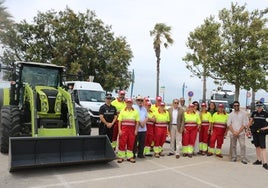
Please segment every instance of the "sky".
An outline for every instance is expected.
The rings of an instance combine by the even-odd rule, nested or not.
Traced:
[[[159,85],[163,88],[160,93],[166,102],[170,102],[172,99],[184,96],[189,101],[188,93],[193,92],[192,101],[202,99],[202,80],[193,76],[186,66],[182,59],[191,50],[187,48],[186,44],[189,33],[202,24],[207,17],[212,16],[218,17],[218,12],[224,8],[230,9],[231,2],[237,2],[241,6],[246,3],[247,10],[252,11],[256,9],[264,9],[268,7],[268,0],[238,0],[234,1],[226,0],[132,0],[5,0],[4,5],[15,21],[19,22],[25,19],[28,23],[32,23],[33,19],[37,14],[38,11],[43,12],[50,10],[63,11],[67,6],[76,12],[85,13],[87,9],[94,11],[99,19],[100,19],[107,25],[112,26],[112,30],[116,36],[124,36],[129,44],[134,56],[129,67],[130,71],[134,70],[135,74],[135,79],[133,95],[149,96],[154,98],[156,93],[156,59],[153,47],[153,38],[149,33],[154,27],[155,23],[164,23],[171,27],[171,35],[174,40],[174,44],[166,49],[162,47],[161,52],[160,75],[160,80]],[[206,96],[209,98],[211,91],[219,86],[213,83],[213,80],[208,79]],[[244,105],[251,102],[250,98],[246,99],[246,90],[240,90],[240,104]],[[263,98],[268,102],[268,96],[265,91],[261,90],[256,93],[256,99]],[[234,90],[234,86],[225,84],[222,88],[227,89]],[[186,86],[183,94],[183,82]],[[130,88],[127,93],[130,95]]]

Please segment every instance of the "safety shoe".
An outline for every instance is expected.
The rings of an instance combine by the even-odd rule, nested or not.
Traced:
[[[223,158],[222,154],[216,154],[216,157]]]
[[[186,157],[188,154],[187,153],[183,153],[183,157]]]
[[[160,158],[160,157],[159,153],[156,153],[154,154],[155,158]]]
[[[263,163],[263,168],[267,170],[268,170],[268,166],[266,162],[264,165]]]
[[[122,158],[118,158],[117,161],[119,163],[121,163],[125,160]]]
[[[255,165],[261,165],[263,163],[261,161],[257,160],[252,164]]]
[[[192,158],[193,154],[188,154],[188,157],[191,158]]]
[[[247,161],[243,160],[242,159],[241,163],[246,164],[247,164]]]
[[[176,157],[176,159],[179,159],[180,157],[181,156],[177,154]]]
[[[158,154],[161,156],[166,156],[161,152]]]
[[[126,160],[130,162],[132,163],[135,163],[137,161],[133,158],[130,158]]]
[[[214,154],[210,152],[209,153],[208,151],[207,156],[212,156]]]

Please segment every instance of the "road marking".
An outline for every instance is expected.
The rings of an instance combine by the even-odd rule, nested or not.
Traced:
[[[106,180],[117,179],[126,177],[137,176],[143,175],[156,173],[164,171],[172,170],[175,172],[180,174],[184,176],[198,181],[215,188],[222,188],[218,186],[209,182],[205,181],[201,179],[184,173],[176,170],[177,169],[193,166],[203,165],[212,162],[202,162],[191,164],[184,165],[180,166],[168,167],[157,163],[152,161],[148,161],[151,163],[160,167],[161,167],[161,169],[157,169],[145,171],[134,173],[125,174],[107,177],[93,178],[94,179],[82,180],[66,182],[66,180],[59,175],[55,175],[60,177],[56,177],[61,181],[58,183],[50,184],[38,186],[31,186],[31,188],[46,188],[58,186],[66,186],[70,187],[71,185],[78,184],[83,184],[96,181],[101,181]]]
[[[221,187],[217,185],[201,179],[196,177],[182,172],[175,169],[188,167],[190,166],[194,166],[203,165],[206,163],[212,163],[207,161],[205,162],[195,163],[193,164],[180,166],[172,168],[167,167],[164,165],[160,165],[160,164],[153,161],[148,161],[152,163],[153,163],[153,164],[163,168],[166,168],[178,174],[180,174],[184,176],[195,180],[210,186],[216,188],[221,188]]]

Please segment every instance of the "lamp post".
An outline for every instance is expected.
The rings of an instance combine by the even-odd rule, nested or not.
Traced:
[[[185,82],[183,82],[182,89],[182,96],[184,99],[185,88],[187,88],[187,85],[186,87]]]
[[[165,90],[165,86],[161,86],[160,89],[160,93],[162,93],[162,96],[164,102],[164,96]]]

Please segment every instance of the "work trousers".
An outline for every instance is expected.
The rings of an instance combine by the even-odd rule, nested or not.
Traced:
[[[132,158],[133,156],[133,152],[135,137],[135,126],[123,125],[122,124],[121,131],[121,135],[119,135],[119,143],[118,154],[119,158],[124,158],[126,152],[126,157],[128,158]]]
[[[183,132],[182,138],[183,142],[183,146],[189,146],[189,145],[193,147],[195,143],[196,138],[198,129],[198,126],[185,126],[186,131]]]
[[[215,147],[216,142],[217,140],[217,145],[216,147],[217,149],[221,149],[224,139],[224,135],[226,130],[226,128],[224,128],[214,127],[213,130],[213,132],[210,139],[210,146],[208,146],[212,149],[216,148]]]
[[[167,127],[165,126],[161,127],[163,126],[155,126],[154,134],[155,132],[154,139],[154,149],[155,153],[160,153],[162,150],[162,148],[166,140],[167,132]]]
[[[154,140],[154,124],[149,124],[147,123],[146,125],[147,129],[145,139],[145,143],[144,154],[146,155],[150,154],[150,150]]]
[[[112,147],[115,149],[117,145],[118,133],[118,120],[116,120],[113,126],[113,130],[112,141]]]
[[[232,133],[230,136],[230,144],[232,155],[232,159],[236,159],[237,157],[237,140],[238,140],[240,147],[241,156],[241,160],[246,160],[246,153],[245,138],[245,134],[241,134],[237,136],[234,136]]]
[[[202,151],[207,151],[207,147],[209,135],[208,133],[209,125],[201,125],[201,127],[199,133],[199,150]]]
[[[170,134],[170,153],[173,153],[174,155],[175,151],[177,155],[178,154],[180,153],[180,150],[182,146],[182,134],[178,132],[178,128],[177,125],[171,125]]]

